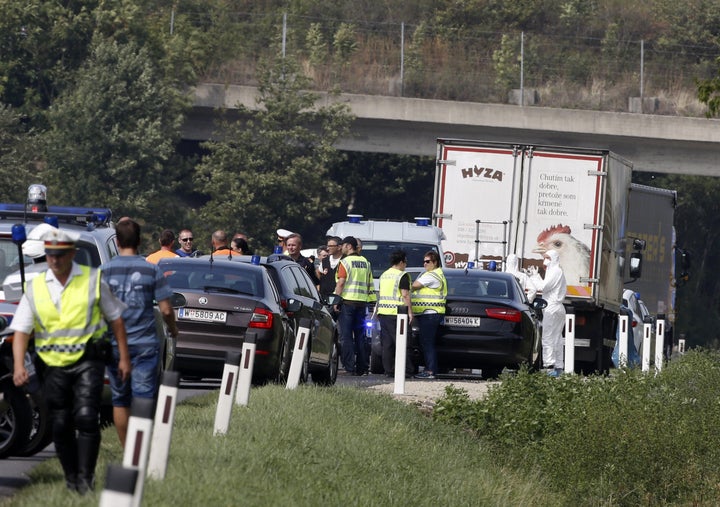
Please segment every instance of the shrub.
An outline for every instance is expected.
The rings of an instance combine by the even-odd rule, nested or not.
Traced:
[[[449,390],[437,405],[435,418],[463,425],[475,432],[479,438],[496,449],[495,456],[510,457],[515,466],[542,473],[552,486],[584,505],[652,505],[672,503],[713,504],[720,498],[720,439],[716,424],[720,417],[720,401],[717,396],[717,387],[720,383],[720,354],[696,350],[673,362],[659,374],[646,374],[636,369],[618,370],[608,377],[583,377],[568,375],[558,379],[522,371],[491,390],[485,399],[473,403],[456,390]]]

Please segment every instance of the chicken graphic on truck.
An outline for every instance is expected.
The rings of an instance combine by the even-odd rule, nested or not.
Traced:
[[[632,168],[629,162],[606,150],[602,150],[444,139],[438,139],[433,215],[434,223],[444,231],[443,252],[448,267],[486,266],[491,260],[501,265],[511,252],[520,258],[520,268],[541,267],[544,253],[552,249],[557,251],[568,285],[567,305],[573,306],[577,316],[576,337],[576,358],[587,363],[587,370],[605,370],[608,366],[620,309],[627,252],[626,229]]]

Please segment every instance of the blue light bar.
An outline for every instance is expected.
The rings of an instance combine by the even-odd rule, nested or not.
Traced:
[[[251,263],[255,265],[259,265],[260,263],[260,256],[258,255],[252,255],[251,259]]]
[[[348,216],[347,214],[348,220],[351,224],[352,223],[356,224],[361,222],[361,220],[363,217],[363,215],[351,214],[349,214]]]
[[[278,245],[274,247],[274,249],[273,253],[276,254],[282,254],[283,252],[283,250],[281,246]]]
[[[415,222],[416,220],[416,225],[419,226],[425,227],[430,225],[430,218],[426,217],[414,217]]]
[[[56,228],[59,228],[59,225],[57,216],[46,216],[43,221],[48,224]]]

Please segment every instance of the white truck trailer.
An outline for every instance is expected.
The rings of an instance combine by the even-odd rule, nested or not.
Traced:
[[[577,369],[584,371],[607,371],[611,364],[610,355],[616,339],[617,316],[621,305],[624,279],[629,276],[626,260],[632,252],[633,241],[627,246],[627,218],[632,169],[631,163],[606,150],[556,147],[446,139],[438,139],[433,221],[446,235],[443,247],[446,264],[450,267],[467,267],[471,261],[477,269],[494,260],[500,265],[511,252],[519,257],[522,269],[533,265],[542,269],[543,252],[556,249],[569,286],[565,307],[576,314],[575,353]]]

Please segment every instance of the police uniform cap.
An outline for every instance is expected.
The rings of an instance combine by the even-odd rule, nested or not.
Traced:
[[[53,228],[52,230],[49,230],[40,238],[44,241],[45,253],[49,255],[59,255],[75,249],[75,244],[80,236],[77,232]]]

